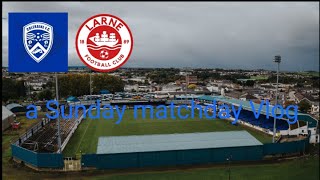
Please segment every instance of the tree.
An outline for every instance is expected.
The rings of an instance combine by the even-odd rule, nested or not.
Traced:
[[[106,74],[97,74],[92,77],[93,83],[93,91],[94,93],[98,93],[99,91],[104,89],[108,90],[113,93],[116,92],[120,92],[124,91],[124,83],[121,78],[120,78]]]
[[[61,97],[74,96],[80,96],[88,94],[90,94],[90,79],[89,74],[67,74],[63,75],[59,75],[59,94]]]
[[[63,75],[59,75],[59,94],[61,97],[74,96],[79,96],[86,95],[90,94],[90,75],[88,74],[67,74]],[[107,90],[113,93],[116,92],[120,92],[124,90],[124,84],[121,78],[113,76],[106,74],[98,74],[92,73],[91,78],[92,82],[92,86],[91,87],[93,91],[91,92],[96,93],[100,93],[101,90]]]
[[[188,89],[193,89],[194,90],[197,86],[194,84],[190,84],[189,86],[188,84]]]
[[[37,96],[39,100],[49,100],[53,98],[53,93],[50,91],[52,90],[46,89],[42,91],[37,95]]]
[[[311,79],[312,83],[312,87],[315,88],[319,88],[319,86],[320,78],[318,77],[312,77]]]
[[[254,81],[253,80],[249,80],[245,82],[245,85],[248,86],[252,87],[254,85]]]
[[[18,99],[26,96],[27,89],[24,81],[15,80],[8,78],[2,78],[2,99],[3,101],[7,101],[10,99]]]
[[[55,86],[55,84],[51,81],[47,82],[46,84],[42,85],[43,90],[44,89],[48,89],[46,88],[50,89],[53,89]]]
[[[298,88],[303,88],[304,87],[303,83],[298,83],[294,86]]]
[[[310,103],[306,100],[304,100],[300,101],[300,103],[298,105],[300,111],[306,113],[308,112],[311,107]]]

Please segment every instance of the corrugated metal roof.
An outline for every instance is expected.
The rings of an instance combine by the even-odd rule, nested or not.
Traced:
[[[2,106],[2,122],[4,120],[8,117],[13,115],[15,113],[13,113],[8,109],[4,106]]]
[[[5,107],[8,107],[6,108],[10,110],[16,107],[24,107],[22,105],[14,103],[10,104],[9,104]]]
[[[229,131],[227,132],[219,132],[197,133],[171,134],[146,135],[124,136],[99,137],[99,140],[97,150],[97,154],[113,154],[120,153],[143,152],[166,151],[175,150],[201,149],[210,148],[230,147],[245,146],[250,146],[261,145],[263,144],[246,131]]]

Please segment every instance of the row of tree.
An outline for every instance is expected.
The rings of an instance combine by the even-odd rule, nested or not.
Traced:
[[[90,74],[66,74],[62,75],[58,75],[59,98],[65,98],[69,96],[79,96],[86,95],[90,94]],[[112,93],[117,92],[122,92],[124,89],[124,82],[120,78],[106,74],[98,74],[92,73],[92,93],[95,94],[99,93],[102,90],[107,90]],[[2,88],[2,99],[5,103],[9,100],[21,100],[26,98],[28,87],[26,87],[24,81],[20,81],[7,78],[2,78],[3,83]],[[50,81],[43,86],[43,90],[37,94],[30,94],[30,98],[33,100],[40,100],[47,99],[45,100],[51,99],[55,97],[55,82]]]
[[[21,98],[26,96],[27,89],[25,85],[24,81],[20,81],[11,79],[9,78],[4,78],[3,76],[2,81],[2,100],[5,102],[11,99],[13,99],[12,100]]]
[[[316,88],[320,87],[319,86],[319,83],[320,77],[312,76],[314,77],[306,77],[308,76],[302,77],[295,77],[283,75],[280,75],[279,78],[279,83],[290,84],[296,84],[296,87],[302,88],[303,87],[306,85],[311,85],[311,87]],[[263,80],[260,82],[271,83],[276,83],[276,75],[272,75],[267,80]]]
[[[164,70],[162,69],[156,69],[146,75],[147,80],[148,79],[150,78],[152,84],[154,82],[158,84],[166,84],[171,82],[175,82],[177,80],[181,79],[183,76],[178,75],[179,71],[179,69],[172,68]]]
[[[297,105],[299,110],[299,111],[304,113],[308,113],[308,112],[310,109],[312,105],[306,100],[303,100],[301,101],[297,104],[293,101],[286,101],[284,102],[284,106],[285,108],[289,106],[290,105]]]
[[[90,94],[90,75],[88,74],[67,74],[65,75],[60,75],[58,78],[59,94],[61,97],[74,96],[79,96],[86,95]],[[118,92],[122,92],[124,89],[124,84],[122,80],[118,77],[114,76],[111,76],[107,74],[98,74],[92,73],[91,78],[92,86],[91,86],[93,95],[94,94],[98,94],[101,90],[107,90],[111,92],[111,93]]]

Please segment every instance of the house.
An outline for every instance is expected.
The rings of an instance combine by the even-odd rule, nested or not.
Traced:
[[[244,101],[248,101],[257,102],[260,100],[258,98],[248,93],[244,93],[246,94],[241,95],[239,99]]]
[[[151,92],[152,91],[151,87],[147,86],[140,85],[139,87],[138,85],[138,92]]]
[[[217,86],[214,86],[210,85],[212,86],[207,86],[207,88],[210,92],[215,93],[220,93],[221,89],[221,88]]]
[[[146,77],[142,76],[140,77],[136,77],[128,78],[128,80],[136,82],[140,82],[144,83],[146,79]]]
[[[225,95],[224,96],[232,98],[239,99],[242,94],[243,96],[243,93],[238,91],[233,91],[224,93]]]
[[[13,124],[15,117],[14,113],[9,110],[9,109],[4,106],[2,106],[2,131],[3,131],[10,127],[11,125],[12,122]]]
[[[184,76],[191,75],[193,73],[191,72],[185,71],[181,71],[180,70],[179,75]]]
[[[168,84],[163,86],[162,85],[162,90],[160,91],[165,92],[172,92],[181,91],[181,87],[173,84]]]
[[[294,99],[295,103],[299,103],[301,100],[305,98],[301,93],[295,93],[294,95]]]
[[[138,84],[133,85],[129,85],[127,83],[124,87],[124,91],[128,92],[132,92],[133,91],[137,92],[139,87]]]
[[[319,114],[319,101],[315,102],[310,103],[312,104],[311,109],[311,113],[314,114]]]
[[[197,84],[198,83],[197,76],[186,75],[186,84],[188,85],[193,84]]]

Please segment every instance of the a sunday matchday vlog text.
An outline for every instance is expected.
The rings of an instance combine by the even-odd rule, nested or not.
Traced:
[[[237,123],[242,107],[242,103],[238,106],[223,104],[218,106],[216,100],[213,100],[212,104],[200,105],[193,101],[191,101],[191,105],[176,105],[172,102],[169,106],[163,105],[154,106],[150,105],[134,105],[133,109],[134,113],[134,119],[143,118],[144,120],[147,116],[151,119],[156,119],[160,120],[165,119],[170,119],[174,120],[178,118],[183,120],[184,119],[204,118],[210,120],[217,119],[217,115],[221,119],[226,119],[231,117],[230,113],[232,112],[234,120],[232,122],[233,124]],[[107,120],[117,118],[116,124],[120,124],[122,122],[126,109],[130,109],[125,105],[120,106],[116,105],[104,105],[101,109],[101,104],[99,99],[96,104],[92,104],[88,109],[83,105],[79,104],[73,105],[69,105],[69,112],[65,112],[65,105],[60,105],[56,100],[47,101],[46,106],[49,111],[46,115],[47,118],[52,119],[56,119],[60,116],[65,119],[79,118],[79,111],[83,109],[83,118],[88,117],[93,120],[102,118]],[[250,101],[251,110],[255,118],[258,119],[261,114],[262,108],[265,113],[266,119],[273,118],[281,119],[284,118],[288,119],[288,124],[293,124],[297,122],[298,118],[298,105],[288,105],[285,109],[280,105],[270,106],[268,101],[261,101],[260,106],[257,108],[254,103]],[[29,119],[37,119],[37,109],[35,105],[30,105],[27,108],[28,110],[25,116]],[[276,109],[281,113],[276,113]],[[141,111],[141,116],[139,116],[139,111]],[[181,112],[183,108],[185,112]],[[60,107],[60,110],[56,107]]]

